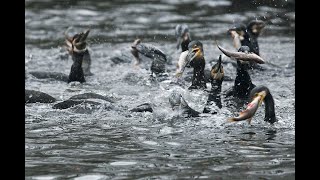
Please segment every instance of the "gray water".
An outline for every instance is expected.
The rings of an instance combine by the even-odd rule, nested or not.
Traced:
[[[271,5],[259,4],[252,8],[233,6],[232,2],[227,0],[211,1],[178,0],[142,1],[52,1],[26,0],[25,5],[25,72],[36,70],[69,73],[72,61],[66,54],[63,44],[64,38],[63,33],[68,27],[72,27],[71,32],[79,32],[91,27],[88,40],[92,61],[91,71],[94,75],[86,78],[87,82],[83,84],[61,82],[48,79],[37,79],[28,74],[25,83],[26,89],[38,90],[49,94],[61,101],[65,100],[74,95],[86,92],[98,93],[116,99],[115,103],[102,102],[102,107],[91,107],[80,105],[69,109],[59,110],[51,108],[56,103],[46,104],[25,104],[25,179],[32,179],[215,179],[295,179],[295,11],[289,1]],[[225,123],[227,118],[237,115],[240,109],[235,112],[224,106],[216,115],[205,114],[197,118],[174,118],[169,107],[168,97],[173,90],[180,92],[192,108],[202,112],[207,99],[207,93],[200,90],[187,91],[187,88],[170,84],[170,80],[154,83],[149,80],[149,68],[151,61],[146,58],[140,68],[133,68],[133,58],[129,50],[131,43],[137,38],[141,38],[143,42],[155,45],[168,54],[173,63],[167,66],[170,79],[174,75],[175,65],[180,53],[175,47],[174,27],[182,22],[189,25],[192,39],[200,40],[204,46],[204,54],[207,61],[206,68],[211,69],[210,60],[217,59],[221,52],[215,46],[216,39],[222,47],[233,49],[231,38],[225,31],[235,22],[245,22],[255,18],[264,20],[267,25],[263,33],[259,38],[260,54],[268,63],[263,65],[267,71],[251,72],[251,77],[254,84],[268,86],[274,98],[277,121],[273,126],[264,121],[264,104],[259,108],[250,125],[245,121],[234,123]],[[128,110],[145,102],[153,103],[154,112],[133,113]],[[225,75],[234,78],[237,70],[230,64],[225,64]],[[116,56],[126,57],[130,62],[116,63],[110,60]],[[222,92],[233,86],[233,81],[224,81]],[[224,56],[223,61],[233,61]]]

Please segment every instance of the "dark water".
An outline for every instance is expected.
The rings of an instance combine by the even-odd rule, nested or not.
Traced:
[[[65,100],[74,95],[86,92],[92,92],[116,98],[116,103],[105,103],[102,108],[79,107],[63,110],[52,109],[53,104],[25,104],[25,179],[190,179],[295,179],[295,16],[294,3],[290,1],[280,1],[271,5],[257,3],[251,7],[241,3],[236,5],[231,1],[196,1],[192,0],[132,1],[47,1],[26,0],[25,5],[25,53],[26,71],[38,70],[62,72],[68,74],[72,63],[71,58],[66,58],[65,51],[62,47],[64,39],[63,32],[70,26],[72,32],[79,32],[91,27],[88,40],[92,59],[92,71],[94,75],[87,78],[87,82],[83,84],[71,84],[50,80],[41,80],[28,76],[25,82],[27,89],[39,90],[48,93],[60,101]],[[244,122],[224,124],[227,118],[237,114],[224,106],[217,115],[206,115],[198,118],[174,119],[169,108],[168,96],[174,90],[181,92],[192,108],[202,112],[207,99],[207,93],[200,91],[190,91],[179,86],[172,86],[167,80],[153,85],[149,80],[149,71],[145,69],[134,69],[132,62],[115,64],[111,57],[120,56],[133,60],[129,50],[130,44],[138,37],[145,42],[157,46],[169,55],[173,62],[177,61],[180,52],[175,49],[176,40],[174,36],[174,27],[180,23],[187,23],[190,28],[192,39],[198,39],[203,43],[206,60],[215,59],[221,54],[213,42],[217,39],[224,48],[232,49],[232,41],[225,31],[235,22],[248,21],[255,18],[264,20],[268,25],[259,39],[260,55],[270,63],[262,65],[268,70],[252,73],[253,84],[268,86],[275,100],[275,106],[278,122],[271,126],[262,120],[264,116],[263,105],[254,117],[251,126]],[[127,110],[146,102],[153,103],[155,112],[132,113]],[[234,78],[236,72],[234,67],[230,64],[225,66],[225,74]],[[174,63],[168,66],[169,75],[173,76],[175,67]],[[223,91],[232,86],[234,82],[223,82]],[[145,65],[149,67],[150,63],[146,60]],[[211,65],[207,63],[206,68],[210,69]],[[225,57],[223,61],[232,61]]]

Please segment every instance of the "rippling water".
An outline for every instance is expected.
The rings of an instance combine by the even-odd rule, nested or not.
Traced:
[[[25,71],[42,70],[69,73],[72,62],[65,54],[63,47],[63,33],[68,27],[72,27],[71,31],[78,32],[91,28],[88,40],[92,59],[92,71],[94,75],[86,78],[87,82],[83,84],[69,84],[52,80],[41,80],[28,76],[25,82],[25,88],[45,92],[62,101],[74,95],[86,92],[92,92],[113,97],[118,100],[114,103],[105,103],[102,108],[78,107],[62,110],[51,109],[54,104],[25,104],[25,179],[185,179],[275,179],[282,178],[295,179],[295,11],[291,1],[272,5],[257,4],[254,8],[236,5],[231,1],[222,0],[216,1],[172,0],[150,1],[46,1],[26,0],[25,5]],[[263,20],[268,24],[259,39],[260,55],[270,63],[263,65],[267,70],[253,73],[251,77],[254,84],[268,86],[273,94],[278,122],[271,126],[263,120],[264,114],[263,107],[259,109],[252,122],[251,126],[244,122],[225,124],[226,119],[235,113],[224,106],[217,115],[205,115],[197,118],[181,119],[173,118],[169,108],[168,95],[174,90],[181,92],[191,107],[199,111],[203,109],[208,95],[200,90],[190,91],[179,86],[174,86],[165,81],[155,84],[149,81],[149,71],[145,69],[134,69],[132,63],[116,63],[111,61],[112,57],[121,56],[133,59],[129,51],[130,44],[138,37],[145,42],[157,46],[169,55],[174,63],[180,54],[175,48],[174,27],[181,22],[189,25],[192,39],[199,39],[204,45],[205,60],[216,59],[220,54],[214,43],[216,39],[224,47],[232,49],[232,41],[225,31],[235,22],[245,22],[255,18]],[[154,112],[132,113],[127,110],[148,101],[154,105]],[[236,72],[234,66],[225,65],[225,74],[234,78]],[[168,65],[168,73],[173,77],[175,65]],[[223,82],[223,91],[232,86],[233,82]],[[150,65],[150,61],[145,61],[146,66]],[[206,68],[212,68],[208,62]]]

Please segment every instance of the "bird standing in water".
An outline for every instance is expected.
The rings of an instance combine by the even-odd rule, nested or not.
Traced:
[[[85,82],[85,79],[83,70],[82,65],[84,57],[88,56],[88,51],[86,45],[86,41],[85,41],[90,31],[91,30],[86,30],[86,31],[76,34],[71,38],[72,37],[66,37],[66,40],[67,50],[72,57],[73,63],[71,67],[69,75],[67,75],[62,73],[54,72],[40,71],[36,71],[28,72],[32,75],[37,78],[42,79],[49,78],[70,83],[70,82],[77,81],[81,83]]]
[[[216,106],[221,109],[222,108],[221,97],[221,90],[222,84],[224,77],[224,70],[222,64],[222,59],[220,54],[218,61],[214,66],[213,64],[210,74],[211,90],[209,91],[208,98],[206,105],[203,111],[203,113],[210,113],[214,114],[217,113],[213,108],[212,110],[212,106]]]
[[[90,31],[91,30],[87,30],[87,31],[76,34],[72,37],[67,36],[67,32],[65,32],[65,41],[67,46],[67,50],[72,57],[72,46],[76,46],[75,47],[80,49],[84,49],[83,54],[82,60],[82,64],[81,66],[83,70],[84,75],[87,76],[93,75],[91,72],[91,57],[88,48],[86,48],[87,46],[86,39]],[[77,38],[77,36],[79,36],[82,38]]]
[[[184,65],[188,65],[189,64],[193,69],[192,83],[189,89],[203,89],[207,88],[206,83],[204,72],[205,66],[205,61],[204,57],[203,46],[201,42],[199,41],[191,41],[188,46],[188,53],[186,57],[186,62],[188,62]]]

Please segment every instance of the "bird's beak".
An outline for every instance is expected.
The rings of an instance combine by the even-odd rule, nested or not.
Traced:
[[[257,111],[257,110],[260,106],[262,102],[263,102],[266,95],[266,92],[265,91],[259,92],[257,96],[248,104],[247,109],[248,111],[252,111],[247,113],[252,113],[252,115],[249,119],[248,117],[248,123],[251,124],[252,117],[254,116]],[[254,107],[250,108],[249,107],[250,105]],[[256,98],[259,101],[255,101]],[[258,103],[256,104],[254,106],[254,103]]]
[[[213,79],[218,80],[222,80],[222,79],[224,76],[224,72],[222,64],[221,56],[220,54],[219,59],[216,65],[215,65],[211,71],[211,75]]]
[[[236,49],[239,49],[241,46],[241,40],[244,39],[243,36],[239,35],[236,30],[230,30],[227,32],[231,35],[233,42],[233,44]]]
[[[261,104],[264,100],[267,94],[266,91],[262,91],[260,92],[259,92],[257,96],[260,97],[259,101],[259,105],[261,105]]]
[[[76,45],[80,44],[79,45],[84,42],[85,42],[86,38],[87,38],[90,31],[90,29],[89,29],[85,31],[75,35],[73,39],[74,44]]]
[[[202,53],[200,48],[196,47],[197,48],[192,48],[191,51],[190,50],[187,56],[187,60],[189,63],[194,60],[194,59],[199,58],[202,56]]]
[[[254,96],[254,97],[251,101],[251,102],[247,104],[247,107],[244,111],[240,112],[239,116],[237,117],[229,118],[228,121],[230,122],[246,120],[247,119],[249,124],[251,124],[252,117],[254,116],[257,111],[257,110],[263,101],[266,95],[266,92],[264,91],[262,91],[260,92]]]
[[[260,34],[265,26],[265,23],[261,22],[262,23],[259,23],[253,26],[252,28],[252,32],[255,33]]]
[[[90,31],[90,29],[88,29],[82,33],[79,40],[80,42],[84,42],[88,36],[88,35]]]
[[[217,45],[220,51],[221,51],[227,56],[231,58],[233,58],[237,60],[249,61],[253,61],[260,64],[264,64],[265,62],[266,61],[259,56],[254,53],[235,52],[232,52],[223,48],[218,45]]]
[[[72,51],[79,52],[84,51],[86,47],[86,43],[85,41],[88,36],[90,29],[87,30],[78,34],[76,34],[72,37],[69,37],[67,34],[68,28],[65,33],[65,39],[66,37],[65,44],[66,42],[68,52],[74,52]]]

